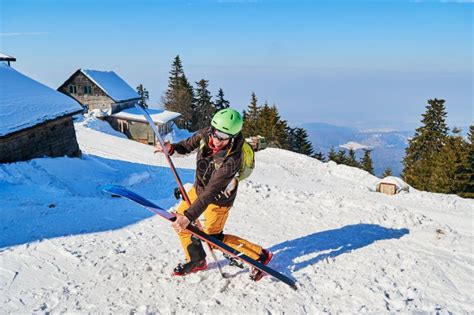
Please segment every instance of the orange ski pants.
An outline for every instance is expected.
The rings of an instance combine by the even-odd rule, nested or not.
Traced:
[[[222,233],[231,207],[224,207],[213,204],[210,204],[204,212],[204,224],[203,229],[206,234],[211,235],[216,235]],[[259,258],[262,252],[262,247],[239,237],[234,235],[224,234],[223,237],[222,242],[231,247],[255,260]],[[178,233],[187,261],[191,260],[188,248],[192,241],[191,235],[188,231],[183,231]],[[178,205],[177,212],[183,214],[189,207],[186,201],[183,201]],[[193,186],[187,193],[192,204],[197,199],[197,195]]]

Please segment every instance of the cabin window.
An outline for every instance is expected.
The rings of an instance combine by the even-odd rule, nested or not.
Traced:
[[[92,87],[90,86],[84,86],[83,89],[84,94],[92,94]]]
[[[69,92],[70,94],[74,94],[77,93],[77,89],[76,85],[69,85]]]

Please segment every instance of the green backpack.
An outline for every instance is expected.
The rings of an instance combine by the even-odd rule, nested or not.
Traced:
[[[241,181],[249,177],[253,171],[255,167],[255,155],[254,151],[252,147],[245,139],[242,148],[242,163],[241,167],[239,171],[239,178],[238,176],[239,181]]]

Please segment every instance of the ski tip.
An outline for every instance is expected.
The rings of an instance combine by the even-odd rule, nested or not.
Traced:
[[[290,286],[293,290],[297,291],[298,288],[297,288],[296,284],[294,284]]]
[[[121,188],[121,187],[116,185],[112,185],[108,184],[110,185],[104,185],[99,188],[104,192],[109,193],[111,193],[115,191],[119,188]]]

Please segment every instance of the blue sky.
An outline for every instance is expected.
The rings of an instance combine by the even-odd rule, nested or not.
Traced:
[[[277,105],[283,117],[293,125],[310,122],[321,122],[369,128],[387,127],[405,129],[418,126],[428,98],[445,98],[450,125],[465,126],[473,122],[472,32],[473,4],[464,2],[404,1],[201,1],[88,1],[0,0],[0,50],[19,59],[14,65],[17,69],[56,89],[72,73],[79,68],[115,71],[134,87],[141,82],[150,91],[152,106],[157,106],[167,85],[168,73],[172,60],[177,54],[181,56],[186,74],[193,83],[203,78],[210,80],[210,90],[214,96],[220,86],[236,109],[246,109],[252,92],[256,93],[259,101]]]

